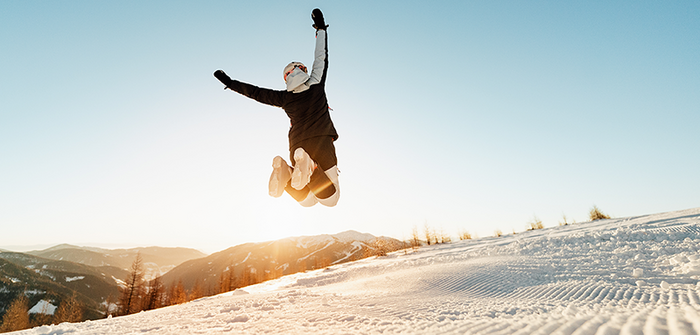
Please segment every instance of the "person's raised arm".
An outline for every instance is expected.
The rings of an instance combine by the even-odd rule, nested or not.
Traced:
[[[323,15],[319,8],[317,8],[312,11],[312,18],[314,22],[313,27],[317,30],[316,35],[316,40],[314,58],[312,69],[310,76],[309,85],[320,83],[325,83],[328,64],[328,58],[327,41],[326,30],[328,26],[325,22]]]
[[[218,70],[214,72],[214,76],[225,85],[225,89],[227,88],[262,103],[273,106],[282,107],[284,100],[284,91],[278,91],[265,88],[262,88],[235,80],[232,80],[223,70]]]

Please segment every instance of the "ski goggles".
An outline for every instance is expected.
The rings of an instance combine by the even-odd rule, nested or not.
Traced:
[[[300,68],[302,71],[306,73],[307,72],[307,68],[304,65],[296,64],[288,71],[284,74],[284,80],[286,81],[289,74],[291,74],[296,68]]]

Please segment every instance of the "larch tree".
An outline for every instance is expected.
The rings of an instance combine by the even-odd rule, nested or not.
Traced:
[[[30,328],[28,300],[24,294],[22,293],[11,303],[2,319],[2,325],[0,325],[0,332],[9,332]]]
[[[180,279],[177,284],[173,284],[170,288],[168,296],[168,305],[175,305],[187,302],[187,292],[184,287],[182,280]]]
[[[163,284],[160,276],[159,276],[149,281],[146,287],[144,296],[142,309],[147,310],[157,309],[158,308],[163,307],[166,293],[165,288]]]
[[[139,251],[133,262],[129,273],[125,281],[125,285],[121,290],[121,295],[119,305],[120,315],[128,315],[140,311],[141,303],[141,299],[143,295],[144,285],[144,278],[143,259]]]
[[[83,313],[82,306],[78,300],[75,291],[69,298],[68,298],[61,302],[55,313],[54,318],[54,323],[59,324],[64,322],[68,322],[73,323],[82,321]]]

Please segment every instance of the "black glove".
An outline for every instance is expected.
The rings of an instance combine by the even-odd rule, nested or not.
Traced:
[[[225,89],[229,87],[232,82],[232,79],[222,70],[217,70],[214,72],[214,76],[221,82],[226,86]]]
[[[314,23],[312,27],[318,30],[325,30],[328,26],[329,25],[325,24],[324,18],[322,13],[320,9],[316,8],[312,12],[311,16]]]

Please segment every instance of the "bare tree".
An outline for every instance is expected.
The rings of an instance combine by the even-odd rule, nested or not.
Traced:
[[[390,251],[386,241],[380,238],[377,238],[373,241],[372,246],[374,250],[374,255],[380,257],[387,256],[388,252]]]
[[[143,301],[144,303],[142,307],[143,310],[150,310],[158,308],[163,307],[164,303],[165,295],[165,288],[163,284],[160,276],[159,276],[149,281],[146,287]]]
[[[240,285],[239,280],[236,276],[235,273],[235,269],[233,265],[231,265],[230,269],[229,274],[227,277],[227,281],[228,291],[231,291],[236,289],[241,286]]]
[[[422,245],[421,244],[420,240],[417,226],[414,225],[412,232],[411,239],[411,246],[414,250],[415,249]]]
[[[103,304],[104,308],[104,316],[106,317],[118,312],[118,300],[117,302],[111,293],[107,298]]]
[[[121,295],[119,303],[119,315],[128,315],[140,311],[140,300],[143,296],[144,271],[143,266],[143,260],[140,251],[131,265],[131,269],[125,281],[125,286],[121,290]]]
[[[1,326],[0,327],[0,332],[7,332],[20,330],[30,328],[29,317],[29,313],[28,300],[23,292],[14,300],[12,302],[6,311],[3,317]]]
[[[167,301],[167,305],[175,305],[187,302],[187,293],[185,289],[181,279],[175,284],[171,285],[168,296]]]
[[[187,300],[190,301],[195,300],[203,297],[204,295],[204,290],[201,283],[197,278],[194,285],[190,291]]]
[[[218,280],[219,278],[218,285],[218,294],[222,293],[229,292],[229,279],[231,274],[230,273],[229,269],[228,268],[223,270],[222,271],[219,275]]]
[[[244,287],[258,283],[257,282],[256,275],[256,271],[253,267],[249,267],[244,269],[241,275],[241,287]]]
[[[83,311],[82,304],[78,301],[76,292],[73,292],[70,298],[68,298],[61,302],[54,316],[54,323],[59,324],[65,322],[69,322],[73,323],[82,321],[83,315]]]

